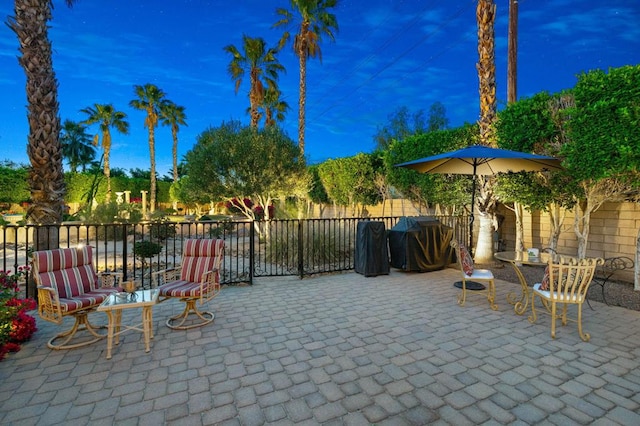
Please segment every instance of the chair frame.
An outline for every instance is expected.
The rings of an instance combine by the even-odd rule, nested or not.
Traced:
[[[587,291],[593,279],[596,268],[605,263],[603,258],[593,258],[579,259],[571,257],[561,257],[557,260],[549,260],[548,264],[549,290],[540,290],[541,283],[535,284],[531,293],[531,315],[527,318],[532,325],[537,319],[535,304],[535,297],[540,298],[545,310],[551,317],[551,337],[555,339],[556,335],[556,320],[560,319],[563,326],[567,325],[568,321],[577,323],[578,331],[581,339],[587,343],[590,339],[590,334],[583,331],[582,324],[582,306],[587,298]],[[577,318],[568,317],[568,306],[571,304],[577,305]],[[558,312],[558,304],[562,304],[560,312]]]
[[[74,318],[74,323],[71,328],[57,334],[48,341],[47,345],[50,349],[61,350],[78,348],[92,344],[106,337],[106,334],[101,334],[96,330],[106,329],[106,326],[96,326],[89,321],[89,314],[95,312],[102,301],[77,309],[69,310],[63,309],[57,289],[53,287],[43,286],[38,271],[36,256],[32,258],[33,267],[31,269],[37,286],[38,308],[38,315],[44,320],[61,325],[66,317],[70,316]],[[118,272],[105,272],[97,274],[99,288],[118,288],[123,279],[123,274]],[[93,338],[72,343],[79,331],[86,331]]]
[[[215,315],[213,312],[200,310],[197,305],[203,306],[218,295],[221,289],[221,285],[219,279],[220,267],[224,253],[224,244],[221,250],[215,253],[214,268],[204,272],[200,280],[197,284],[198,288],[197,295],[193,296],[179,297],[165,295],[161,294],[158,299],[159,304],[160,303],[170,299],[178,299],[186,304],[183,310],[180,314],[171,317],[166,320],[167,327],[178,330],[185,330],[206,325],[214,321]],[[153,273],[155,280],[159,287],[172,285],[180,279],[181,271],[181,267],[174,267]],[[196,317],[196,322],[188,325],[183,325],[194,316]],[[193,286],[195,283],[187,283]]]
[[[467,291],[477,294],[486,294],[491,309],[497,311],[498,307],[495,301],[495,279],[492,272],[487,269],[478,269],[474,268],[472,275],[467,275],[463,268],[463,262],[460,253],[460,243],[453,239],[450,244],[455,250],[458,265],[462,278],[461,283],[462,291],[458,296],[457,303],[463,307],[466,301]],[[467,290],[467,281],[486,283],[485,289],[479,290]]]

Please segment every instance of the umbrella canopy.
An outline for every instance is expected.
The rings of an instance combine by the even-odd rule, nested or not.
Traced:
[[[479,175],[491,175],[502,172],[561,170],[560,160],[552,157],[489,147],[480,145],[474,145],[465,148],[399,164],[395,166],[410,168],[422,173],[462,174]]]
[[[422,173],[465,174],[474,176],[473,183],[469,231],[469,247],[472,251],[473,239],[473,225],[474,219],[473,206],[475,202],[475,175],[491,175],[502,172],[541,171],[562,170],[561,161],[557,158],[528,153],[495,148],[481,145],[474,145],[461,149],[399,164],[395,166],[410,168]]]

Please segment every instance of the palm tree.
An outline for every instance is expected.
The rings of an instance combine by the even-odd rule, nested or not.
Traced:
[[[281,99],[281,93],[277,87],[269,87],[265,92],[264,98],[260,108],[264,110],[265,122],[265,126],[272,126],[279,122],[283,122],[285,118],[285,114],[290,108],[287,102]]]
[[[186,120],[185,107],[177,105],[171,101],[167,101],[160,110],[160,117],[163,125],[171,126],[173,145],[172,149],[173,159],[173,183],[178,182],[178,134],[179,126],[182,125],[186,126]],[[174,202],[174,210],[177,206],[177,202]]]
[[[60,127],[59,109],[57,89],[58,84],[53,67],[51,42],[48,38],[48,23],[52,18],[52,1],[14,0],[14,16],[8,18],[7,25],[16,33],[19,43],[21,55],[18,60],[26,75],[27,114],[29,129],[27,151],[30,163],[29,182],[31,201],[27,214],[30,221],[43,224],[58,224],[63,218],[65,186],[64,180],[62,151],[59,139]],[[35,241],[36,250],[58,247],[59,241],[58,228],[48,226],[48,232],[38,232]],[[65,0],[69,7],[73,4],[73,0]]]
[[[228,73],[235,82],[235,90],[236,95],[243,80],[244,75],[249,73],[250,83],[249,97],[250,105],[251,127],[257,128],[260,115],[258,108],[263,102],[266,90],[277,87],[278,73],[285,71],[284,67],[280,64],[277,58],[278,48],[267,48],[264,39],[260,38],[253,38],[243,35],[243,53],[235,45],[229,45],[224,47],[224,51],[232,55],[232,59],[228,66]]]
[[[496,139],[494,124],[497,114],[495,66],[495,36],[494,27],[496,12],[496,6],[493,0],[478,0],[476,12],[478,31],[478,48],[479,60],[477,64],[477,70],[479,79],[480,117],[478,123],[480,144],[488,146],[496,146]],[[475,259],[477,263],[490,263],[493,259],[493,229],[494,217],[497,200],[493,191],[493,181],[488,178],[481,178],[478,200],[480,222]]]
[[[146,112],[146,116],[144,126],[148,128],[149,135],[148,139],[150,155],[150,178],[151,182],[150,189],[150,211],[155,212],[156,188],[156,184],[155,143],[155,129],[159,120],[160,112],[166,103],[164,91],[152,84],[148,83],[143,86],[135,85],[133,90],[138,99],[130,100],[130,106]]]
[[[86,127],[70,120],[65,120],[63,124],[60,136],[60,141],[62,149],[63,157],[67,159],[70,168],[73,173],[77,172],[77,168],[81,166],[84,173],[86,166],[94,160],[96,152],[94,147],[91,143],[92,139],[86,132]]]
[[[299,116],[298,143],[302,156],[304,153],[306,87],[306,62],[308,57],[317,57],[322,60],[320,45],[322,34],[327,36],[335,42],[335,34],[338,30],[337,17],[328,11],[337,6],[337,0],[291,0],[291,11],[279,7],[275,12],[282,17],[273,27],[290,26],[294,20],[294,14],[298,13],[300,20],[299,27],[293,41],[293,49],[299,60],[300,69],[299,100]],[[285,43],[290,36],[287,30],[281,40],[281,44]]]
[[[99,129],[102,135],[102,146],[104,154],[103,168],[107,183],[107,191],[105,199],[107,203],[110,201],[111,194],[110,175],[110,153],[112,140],[111,135],[110,128],[114,128],[119,132],[125,135],[128,134],[129,124],[126,120],[127,115],[124,112],[116,111],[112,104],[96,104],[92,107],[85,108],[79,111],[86,114],[89,117],[80,123],[90,125],[97,123],[99,124]],[[100,134],[95,134],[93,141],[94,145],[98,145]]]

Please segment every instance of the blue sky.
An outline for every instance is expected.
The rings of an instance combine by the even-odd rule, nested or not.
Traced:
[[[164,90],[172,101],[186,108],[188,127],[182,127],[179,134],[179,156],[183,155],[195,144],[197,136],[207,128],[235,118],[248,124],[248,85],[243,85],[237,95],[226,71],[230,58],[222,49],[230,43],[240,47],[243,34],[263,37],[270,44],[275,44],[281,33],[271,25],[277,20],[276,7],[288,7],[289,0],[171,0],[101,1],[79,0],[71,10],[60,0],[55,0],[50,32],[54,53],[54,66],[59,82],[60,118],[80,121],[86,117],[78,111],[95,103],[110,103],[128,115],[130,133],[127,137],[113,132],[111,167],[149,169],[147,131],[143,126],[144,114],[127,106],[134,97],[133,86],[152,83]],[[312,163],[374,150],[373,136],[398,107],[427,111],[434,102],[443,103],[452,128],[478,119],[477,42],[474,0],[340,0],[336,13],[340,28],[334,44],[325,39],[322,45],[323,61],[308,61],[306,155]],[[540,91],[557,92],[574,86],[581,72],[640,63],[640,2],[636,0],[583,1],[567,0],[519,0],[518,97],[531,96]],[[19,53],[16,35],[4,24],[0,28],[0,158],[27,164],[26,146],[27,134],[25,78],[16,58]],[[297,141],[298,63],[289,46],[278,56],[288,72],[280,77],[280,87],[291,108],[282,127]],[[506,103],[506,76],[508,0],[497,0],[496,55],[499,109]],[[156,169],[163,175],[171,169],[171,134],[167,126],[156,129]],[[0,11],[3,21],[13,13],[13,2],[3,0]]]

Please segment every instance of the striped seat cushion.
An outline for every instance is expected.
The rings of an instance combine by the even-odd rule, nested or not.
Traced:
[[[101,303],[112,293],[118,292],[119,288],[105,288],[85,293],[81,295],[75,296],[71,299],[67,298],[59,298],[60,305],[63,312],[71,312],[95,306]]]
[[[47,287],[56,288],[59,298],[67,299],[76,297],[94,291],[98,288],[97,283],[97,276],[92,264],[92,252],[91,247],[86,246],[81,248],[69,248],[40,251],[34,253],[34,264],[39,277],[40,285]]]
[[[159,296],[162,297],[175,297],[179,298],[181,297],[196,298],[201,296],[200,287],[199,282],[194,282],[182,280],[177,280],[165,284],[159,287],[160,291]]]

